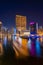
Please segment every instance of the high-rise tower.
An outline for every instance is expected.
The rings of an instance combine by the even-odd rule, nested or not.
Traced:
[[[26,16],[16,15],[16,29],[19,31],[26,30]]]

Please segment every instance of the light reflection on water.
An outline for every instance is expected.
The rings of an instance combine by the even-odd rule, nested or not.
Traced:
[[[7,37],[4,37],[3,43],[6,48],[7,41]]]
[[[32,42],[30,38],[29,39],[27,45],[27,46],[30,51],[31,47],[31,42]]]
[[[41,51],[40,44],[41,44],[38,38],[37,37],[36,44],[36,54],[38,57],[41,56]]]
[[[41,55],[41,51],[40,44],[41,44],[39,40],[39,38],[38,38],[36,39],[34,40],[36,41],[29,39],[28,42],[28,48],[30,52],[31,57],[32,56],[35,56],[40,57]]]
[[[16,36],[14,36],[12,37],[13,41],[15,40]]]
[[[30,54],[31,56],[35,56],[36,55],[38,57],[42,56],[41,55],[41,51],[40,44],[41,44],[38,38],[34,41],[35,40],[31,40],[30,37],[27,44],[28,50],[29,48]],[[4,43],[3,41],[5,47],[6,47],[7,41],[7,37],[5,37],[4,39]],[[13,36],[13,41],[17,38]]]

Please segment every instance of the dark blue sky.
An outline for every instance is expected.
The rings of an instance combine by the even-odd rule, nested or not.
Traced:
[[[24,0],[25,1],[21,1],[15,0],[17,1],[1,1],[0,4],[0,19],[3,23],[3,25],[7,27],[7,26],[10,27],[14,26],[15,28],[15,15],[18,14],[27,16],[27,23],[29,24],[30,21],[35,21],[39,23],[39,25],[43,25],[43,2],[38,1],[40,2],[32,1],[32,0],[28,2]]]

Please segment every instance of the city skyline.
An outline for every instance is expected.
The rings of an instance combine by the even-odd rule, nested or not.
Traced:
[[[15,27],[15,18],[16,14],[26,16],[27,18],[27,29],[30,21],[34,21],[40,23],[38,24],[43,26],[43,2],[39,2],[41,1],[37,2],[34,1],[33,3],[32,1],[26,2],[27,1],[23,2],[25,1],[21,2],[17,1],[18,2],[12,2],[8,1],[10,2],[0,2],[0,20],[2,21],[3,25],[9,28],[13,27],[11,26]]]

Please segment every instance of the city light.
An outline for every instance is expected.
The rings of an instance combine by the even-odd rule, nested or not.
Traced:
[[[20,56],[20,57],[23,57],[23,56],[25,57],[25,56],[29,56],[30,55],[30,56],[37,56],[37,57],[40,57],[41,56],[41,47],[40,46],[42,45],[43,42],[43,30],[38,28],[38,23],[35,22],[31,22],[29,26],[29,30],[26,29],[26,17],[25,16],[16,16],[16,28],[13,27],[11,29],[9,29],[3,26],[2,26],[2,24],[0,23],[0,42],[1,42],[1,44],[3,44],[2,47],[4,46],[6,50],[7,51],[7,47],[10,47],[10,44],[15,52],[15,53],[18,58]],[[18,17],[20,18],[20,20],[18,21]],[[25,23],[23,24],[23,20]],[[19,21],[22,21],[19,23]],[[21,23],[22,23],[22,26],[21,26]],[[20,25],[18,26],[18,24]],[[7,46],[8,44],[9,46]],[[23,19],[21,20],[21,19]],[[24,25],[25,24],[25,26]],[[23,27],[22,27],[23,26]],[[6,53],[7,53],[7,52]]]
[[[39,43],[39,38],[37,38],[36,43],[36,53],[37,57],[40,57],[41,53],[40,42]]]

